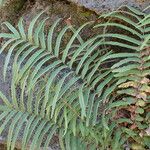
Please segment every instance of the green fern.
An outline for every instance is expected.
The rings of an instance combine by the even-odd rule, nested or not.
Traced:
[[[111,69],[114,74],[114,76],[117,80],[117,86],[118,88],[116,92],[119,98],[109,105],[108,109],[117,108],[116,114],[116,118],[115,118],[119,125],[123,126],[122,131],[130,137],[137,143],[141,145],[145,145],[150,146],[148,141],[150,141],[149,134],[146,133],[146,131],[149,127],[150,119],[149,117],[147,117],[150,107],[150,77],[149,79],[150,63],[149,59],[150,51],[150,27],[149,29],[150,21],[150,15],[139,11],[133,8],[127,7],[128,11],[124,11],[120,10],[101,16],[107,18],[108,22],[100,24],[95,27],[105,27],[104,35],[105,41],[103,44],[110,46],[110,45],[119,47],[117,52],[108,56],[106,59],[116,59],[116,63],[112,65]],[[120,33],[109,33],[109,30],[107,30],[109,26],[120,29],[124,32]],[[126,114],[124,113],[128,113],[128,117],[126,118]],[[126,15],[129,16],[127,19]],[[118,116],[122,113],[122,115]]]
[[[102,43],[98,40],[98,37],[91,38],[90,40],[84,42],[79,34],[82,29],[90,23],[86,23],[77,30],[76,30],[71,26],[66,26],[58,33],[56,38],[53,38],[56,33],[57,24],[60,22],[60,18],[51,26],[47,35],[44,32],[45,23],[47,18],[43,20],[35,27],[38,18],[44,13],[42,12],[33,19],[29,26],[27,34],[25,32],[23,25],[23,19],[20,19],[17,30],[10,23],[6,22],[4,23],[12,33],[1,33],[0,37],[7,39],[0,52],[1,54],[6,48],[8,52],[5,60],[3,76],[5,80],[7,75],[7,70],[13,51],[15,55],[13,59],[11,90],[11,102],[1,93],[1,98],[4,102],[5,105],[1,106],[2,115],[1,119],[6,118],[1,129],[3,130],[8,121],[13,120],[10,125],[8,136],[9,137],[7,145],[8,148],[14,149],[15,143],[17,139],[19,131],[24,123],[25,121],[26,125],[23,135],[22,144],[21,143],[22,149],[26,148],[29,141],[31,140],[30,149],[38,149],[41,145],[44,136],[49,136],[45,142],[44,147],[48,147],[50,140],[56,132],[59,136],[61,148],[70,147],[71,143],[76,141],[80,142],[84,141],[84,144],[79,145],[79,147],[83,145],[83,149],[94,142],[95,144],[94,138],[96,141],[95,148],[99,143],[99,139],[100,135],[96,126],[99,122],[99,110],[101,99],[96,95],[101,95],[103,88],[110,82],[113,77],[108,69],[100,67],[105,64],[104,59],[111,53],[103,54],[100,53],[105,51],[98,46]],[[61,44],[67,31],[68,30],[72,31],[72,35],[64,48]],[[65,146],[62,142],[66,135],[67,139]],[[106,98],[110,94],[109,91],[103,94]],[[17,92],[18,87],[20,90],[20,96],[19,98]],[[108,81],[104,81],[104,77],[108,78]],[[90,139],[86,138],[91,135]],[[61,77],[57,77],[61,74],[62,73]],[[81,139],[77,137],[82,137]]]
[[[6,96],[0,91],[0,97],[3,101],[3,105],[0,105],[0,118],[1,122],[0,133],[8,126],[8,130],[7,149],[14,149],[16,142],[23,127],[25,128],[22,134],[21,141],[21,149],[40,149],[40,147],[48,148],[51,140],[54,136],[58,136],[61,149],[68,150],[77,149],[89,149],[93,150],[100,149],[104,150],[110,148],[113,150],[119,149],[123,149],[124,144],[130,143],[139,144],[140,147],[149,146],[149,136],[144,134],[142,139],[139,135],[147,131],[149,123],[149,81],[149,51],[150,37],[149,20],[150,16],[133,8],[127,7],[128,11],[118,10],[100,17],[105,18],[107,22],[96,25],[95,27],[103,27],[104,31],[103,35],[97,35],[88,40],[84,41],[80,33],[82,29],[91,24],[91,22],[86,23],[76,30],[73,26],[66,26],[58,31],[57,28],[62,19],[58,19],[50,28],[47,35],[45,31],[45,24],[48,18],[42,20],[37,22],[43,12],[37,15],[31,22],[26,33],[23,23],[23,19],[20,19],[17,29],[7,22],[3,23],[10,31],[10,33],[1,33],[0,36],[6,40],[0,50],[0,54],[7,50],[7,55],[4,64],[4,69],[3,73],[5,81],[7,78],[7,70],[11,59],[13,59],[12,64],[11,99],[6,98]],[[111,33],[107,30],[109,26],[126,31],[123,33]],[[128,111],[131,116],[129,109],[137,107],[133,112],[136,117],[126,117],[124,112]],[[65,41],[66,45],[62,42],[68,31],[72,35]],[[131,126],[135,125],[136,122],[137,128],[132,131]],[[136,91],[136,95],[133,93]]]

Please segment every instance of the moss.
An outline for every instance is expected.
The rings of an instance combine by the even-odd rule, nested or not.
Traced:
[[[21,10],[23,6],[26,1],[27,0],[17,0],[12,4],[13,6],[14,11],[18,12],[19,11]]]
[[[0,22],[6,21],[6,20],[11,22],[15,22],[14,21],[17,16],[17,15],[24,5],[24,3],[27,1],[25,0],[9,0],[3,5],[5,6],[1,7],[0,12],[0,19],[1,17]]]

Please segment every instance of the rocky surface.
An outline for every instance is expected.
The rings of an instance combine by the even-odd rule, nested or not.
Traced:
[[[5,2],[0,8],[0,23],[2,23],[4,21],[9,21],[13,22],[17,19],[15,18],[18,18],[20,14],[20,12],[22,9],[26,1],[27,0],[5,0]]]
[[[2,92],[7,96],[11,95],[10,94],[10,89],[11,75],[11,67],[9,66],[7,73],[7,77],[6,81],[4,81],[3,74],[3,69],[4,65],[5,55],[2,55],[1,53],[0,58],[0,91]],[[0,105],[2,103],[0,100]]]
[[[25,17],[26,15],[26,20],[28,21],[32,20],[30,18],[35,16],[36,13],[44,9],[49,17],[50,15],[51,23],[58,18],[67,18],[71,17],[73,24],[78,25],[78,26],[88,21],[95,20],[101,13],[111,11],[116,9],[123,5],[133,6],[138,8],[142,10],[148,6],[150,5],[150,0],[5,0],[4,6],[0,8],[0,24],[4,21],[8,21],[15,25],[18,21],[20,17],[24,14]],[[1,30],[1,25],[0,27],[0,32]]]
[[[150,6],[150,0],[68,0],[80,6],[84,6],[84,7],[94,11],[99,14],[105,11],[111,11],[116,9],[123,5],[126,5],[136,7],[142,10],[148,6],[149,4]]]

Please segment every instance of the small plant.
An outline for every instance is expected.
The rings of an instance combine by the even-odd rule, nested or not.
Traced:
[[[4,64],[4,69],[3,73],[5,81],[7,78],[7,71],[10,60],[12,57],[12,72],[11,91],[10,100],[0,91],[0,97],[3,101],[3,105],[0,105],[0,121],[1,119],[0,134],[4,129],[8,129],[7,149],[14,149],[17,139],[21,138],[21,149],[25,150],[28,146],[30,150],[43,148],[48,149],[51,140],[54,136],[59,139],[60,147],[67,150],[71,149],[89,149],[93,150],[98,149],[102,150],[109,149],[115,150],[123,149],[127,143],[131,143],[133,149],[136,145],[142,149],[149,146],[149,130],[150,116],[149,112],[150,106],[149,93],[149,73],[150,69],[149,56],[150,45],[149,24],[150,16],[133,8],[127,7],[127,11],[118,10],[106,15],[103,15],[99,18],[105,18],[106,22],[94,26],[104,28],[104,34],[96,36],[88,40],[84,41],[80,33],[82,29],[92,23],[87,23],[83,25],[77,30],[71,26],[65,26],[62,30],[58,29],[58,25],[61,19],[57,20],[50,28],[47,35],[45,32],[45,24],[48,18],[46,18],[38,23],[37,21],[43,12],[37,15],[30,24],[26,34],[23,23],[23,19],[20,19],[17,29],[7,22],[4,23],[12,33],[1,33],[0,38],[7,39],[1,49],[0,53],[7,50],[7,55]],[[110,33],[106,28],[112,25],[114,29],[122,29],[125,33]],[[65,36],[68,31],[72,35],[64,41]],[[22,136],[19,136],[21,132]]]

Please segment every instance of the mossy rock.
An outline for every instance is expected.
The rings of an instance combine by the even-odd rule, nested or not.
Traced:
[[[0,9],[0,23],[2,23],[4,21],[14,22],[15,18],[16,20],[17,15],[20,11],[24,5],[26,1],[27,0],[7,0]]]

